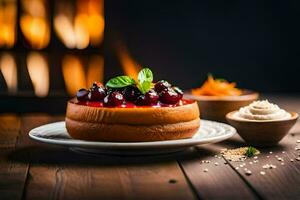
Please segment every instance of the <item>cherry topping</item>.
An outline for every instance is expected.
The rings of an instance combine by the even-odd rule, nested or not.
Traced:
[[[134,102],[138,105],[148,105],[148,103],[146,99],[145,95],[140,95],[139,97],[138,95],[136,102]]]
[[[178,87],[172,87],[173,90],[178,94],[180,99],[182,99],[183,95],[183,91]]]
[[[90,92],[88,96],[89,98],[89,100],[96,101],[98,100],[99,101],[103,100],[106,95],[106,88],[104,86],[96,84],[95,82],[90,90]]]
[[[152,89],[150,90],[146,93],[144,94],[146,95],[140,95],[137,99],[136,103],[139,105],[153,105],[157,104],[159,99],[159,95]]]
[[[76,96],[79,102],[80,101],[84,101],[88,99],[88,97],[89,91],[83,88],[79,90],[78,91],[76,95]]]
[[[125,88],[122,93],[123,93],[124,96],[127,101],[129,101],[134,102],[138,97],[139,96],[141,95],[140,90],[139,92],[138,88],[131,86],[129,86]]]
[[[158,100],[159,100],[159,96],[155,90],[152,89],[148,91],[145,95],[146,99],[148,100],[149,104],[157,104]]]
[[[179,94],[172,89],[173,88],[168,88],[167,90],[163,90],[160,94],[159,100],[163,103],[168,104],[175,104],[181,99]]]
[[[155,88],[156,92],[160,93],[161,91],[166,90],[171,87],[171,84],[164,80],[160,80],[162,81],[158,81],[155,85]]]
[[[120,92],[116,91],[115,91],[111,93],[104,98],[104,102],[103,100],[105,106],[118,106],[122,105],[124,101],[124,97]]]

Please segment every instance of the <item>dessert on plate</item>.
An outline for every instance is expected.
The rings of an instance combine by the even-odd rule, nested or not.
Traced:
[[[212,75],[208,75],[208,79],[207,79],[200,88],[192,89],[189,93],[185,94],[185,97],[189,98],[197,101],[201,109],[201,118],[219,121],[226,122],[226,118],[225,117],[227,113],[238,109],[243,106],[245,106],[254,101],[258,99],[259,95],[255,92],[249,90],[237,88],[235,83],[229,82],[224,79],[215,79]]]
[[[244,107],[242,107],[238,110],[231,112],[226,115],[227,121],[237,129],[240,136],[248,143],[259,146],[269,146],[277,144],[289,131],[297,121],[298,114],[294,112],[288,112],[281,108],[277,104],[271,103],[267,100],[261,101],[256,101]]]
[[[111,79],[107,82],[105,86],[99,83],[94,83],[90,89],[81,89],[77,92],[77,96],[68,102],[66,114],[66,128],[71,137],[77,139],[95,141],[107,141],[130,142],[172,140],[192,137],[196,133],[200,126],[199,110],[196,102],[192,100],[183,99],[183,92],[178,88],[163,80],[153,83],[153,75],[150,69],[145,68],[140,71],[136,80],[128,76],[118,76]]]

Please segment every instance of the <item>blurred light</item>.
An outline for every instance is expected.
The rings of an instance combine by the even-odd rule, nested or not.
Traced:
[[[27,42],[35,49],[41,49],[45,48],[49,44],[50,38],[50,27],[49,22],[47,18],[46,9],[47,4],[45,0],[23,0],[21,1],[23,10],[20,20],[20,24],[21,30]]]
[[[62,67],[63,75],[66,87],[67,92],[72,96],[76,94],[77,90],[81,88],[86,88],[86,82],[84,68],[81,62],[80,63],[80,59],[75,56],[71,55],[67,55],[63,58],[62,63]]]
[[[16,1],[14,0],[1,0],[0,3],[0,47],[5,47],[9,48],[13,47],[16,41],[16,14],[17,10],[16,5]]]
[[[16,63],[14,58],[11,54],[5,53],[1,55],[0,60],[0,71],[1,71],[4,78],[9,92],[12,93],[16,93],[17,89],[17,68]]]
[[[100,44],[103,40],[104,28],[105,24],[104,17],[104,0],[78,0],[76,3],[76,10],[69,4],[64,1],[60,2],[57,2],[56,13],[54,19],[54,28],[56,33],[66,47],[71,48],[83,49],[88,47],[89,45],[96,46]]]
[[[119,60],[123,70],[125,74],[135,79],[137,78],[138,73],[141,69],[140,65],[137,64],[135,60],[131,57],[128,51],[128,50],[125,45],[117,45],[116,48],[118,60]]]
[[[68,17],[64,15],[57,15],[54,19],[54,28],[58,36],[62,41],[64,43],[66,47],[71,49],[76,47],[76,37],[73,28],[73,26],[70,19],[68,19]]]
[[[94,81],[95,83],[95,81],[103,83],[104,77],[104,60],[102,56],[94,56],[89,59],[89,65],[87,73],[87,86],[91,86]]]
[[[77,15],[75,18],[75,25],[74,29],[76,40],[76,48],[79,49],[83,49],[87,47],[88,47],[89,43],[89,33],[85,26],[85,23],[87,23],[85,15]]]
[[[29,74],[31,80],[33,85],[36,96],[40,97],[44,97],[48,95],[50,83],[49,78],[49,68],[46,57],[45,56],[41,54],[36,52],[31,52],[27,57],[27,67]]]

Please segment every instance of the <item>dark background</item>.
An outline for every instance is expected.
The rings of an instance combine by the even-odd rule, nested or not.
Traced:
[[[227,0],[153,0],[149,1],[133,0],[105,0],[105,28],[104,43],[98,47],[92,47],[82,50],[67,49],[57,37],[53,30],[53,24],[51,20],[52,31],[49,46],[40,51],[48,56],[50,71],[50,88],[49,95],[44,98],[36,97],[25,65],[26,55],[33,50],[28,48],[18,26],[18,39],[16,45],[11,49],[0,49],[0,53],[9,51],[16,58],[18,74],[18,94],[8,94],[6,84],[0,72],[0,112],[37,112],[64,113],[67,100],[71,97],[66,93],[61,66],[62,57],[67,54],[73,54],[87,61],[89,56],[95,54],[104,55],[105,65],[104,63],[105,80],[124,73],[117,57],[115,44],[121,42],[126,46],[133,59],[143,66],[149,67],[153,70],[155,80],[166,79],[184,89],[199,87],[207,77],[207,73],[213,73],[215,77],[237,82],[238,87],[250,89],[265,93],[279,93],[300,94],[299,73],[300,55],[298,50],[300,45],[300,31],[299,27],[300,17],[300,4],[299,0],[273,1],[253,0],[249,1]],[[49,1],[49,13],[52,21],[54,4],[60,1]]]
[[[149,1],[131,0],[110,0],[105,2],[106,12],[106,37],[105,44],[108,48],[114,41],[121,38],[126,43],[133,58],[142,65],[151,67],[155,73],[155,79],[167,79],[187,89],[200,86],[209,72],[220,78],[224,78],[237,83],[239,87],[252,89],[264,92],[299,92],[300,88],[298,71],[299,65],[299,38],[300,4],[298,0],[274,1],[253,0],[249,1],[227,0],[199,0],[189,1],[175,0],[171,1],[153,0]],[[106,72],[108,77],[121,72],[111,52],[106,52]]]

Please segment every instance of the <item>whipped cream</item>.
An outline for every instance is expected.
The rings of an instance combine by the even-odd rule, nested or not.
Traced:
[[[278,120],[287,119],[291,117],[291,114],[280,108],[278,105],[271,103],[267,100],[262,100],[264,101],[255,101],[249,105],[244,107],[240,108],[238,112],[236,112],[236,117],[249,120],[257,120],[261,121],[266,120]]]

